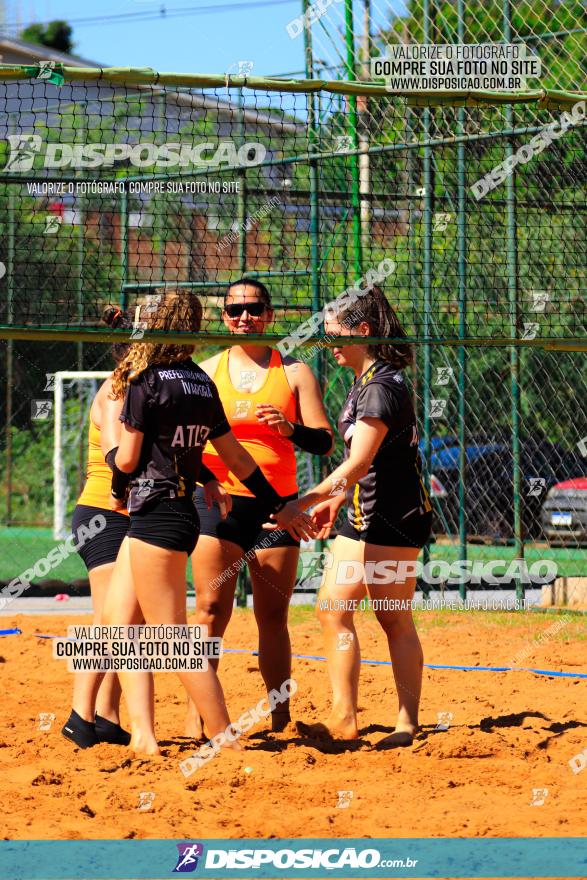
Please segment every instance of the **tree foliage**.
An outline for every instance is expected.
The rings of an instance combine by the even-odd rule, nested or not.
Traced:
[[[45,26],[39,23],[32,23],[19,34],[19,38],[27,42],[36,44],[51,48],[67,54],[71,54],[74,48],[74,44],[72,40],[73,31],[70,25],[66,22],[62,20],[53,20]]]

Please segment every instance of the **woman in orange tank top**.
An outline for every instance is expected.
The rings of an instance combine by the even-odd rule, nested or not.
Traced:
[[[228,420],[235,436],[253,457],[274,489],[287,500],[297,497],[295,446],[310,452],[329,455],[332,448],[332,432],[325,411],[320,387],[309,366],[289,356],[283,359],[278,351],[258,342],[248,343],[246,337],[251,334],[262,334],[273,320],[270,296],[266,287],[256,279],[243,279],[230,285],[226,293],[222,317],[229,331],[239,338],[239,343],[199,364],[215,382]],[[222,637],[231,618],[238,572],[244,561],[248,564],[253,590],[254,611],[259,631],[259,665],[267,690],[280,689],[291,673],[291,648],[287,622],[289,604],[296,580],[300,542],[285,531],[268,532],[262,528],[268,513],[246,487],[231,473],[208,442],[202,463],[213,472],[228,495],[227,509],[208,508],[202,490],[198,486],[195,499],[201,525],[200,539],[192,558],[195,588],[197,597],[196,622],[209,626],[210,635]],[[290,720],[289,703],[283,703],[272,712],[272,730],[281,731]],[[191,705],[186,725],[186,734],[198,737],[202,732],[195,708]]]

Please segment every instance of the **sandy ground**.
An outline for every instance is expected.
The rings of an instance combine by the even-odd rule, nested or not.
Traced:
[[[186,780],[178,763],[194,750],[193,742],[183,737],[184,698],[174,674],[159,674],[156,679],[158,734],[164,755],[154,759],[136,758],[121,747],[102,745],[86,751],[77,750],[58,733],[69,712],[71,679],[63,664],[51,658],[51,642],[36,639],[34,633],[65,634],[66,625],[86,620],[65,615],[47,617],[3,615],[0,627],[20,626],[24,634],[0,639],[3,706],[0,739],[0,787],[4,839],[182,838],[247,837],[406,837],[579,836],[587,834],[587,771],[573,774],[568,761],[587,747],[587,681],[512,672],[425,670],[421,735],[411,749],[377,752],[370,748],[390,730],[395,703],[389,667],[363,666],[360,700],[361,741],[327,746],[301,737],[295,730],[273,736],[263,724],[246,734],[242,754],[222,754]],[[515,652],[534,643],[535,647],[523,665],[578,672],[587,669],[586,620],[574,617],[555,637],[534,641],[553,624],[554,617],[534,614],[424,613],[417,617],[427,663],[505,665]],[[235,653],[224,657],[221,674],[233,718],[257,703],[264,693],[255,657]],[[297,659],[292,672],[299,685],[293,716],[306,721],[319,720],[327,710],[329,691],[325,663]],[[309,611],[293,609],[291,630],[295,653],[322,654],[320,628]],[[385,645],[374,617],[360,613],[357,626],[364,658],[386,659]],[[235,612],[225,643],[230,648],[255,648],[256,630],[250,610]],[[48,733],[38,729],[40,712],[55,712],[56,719]],[[449,730],[435,731],[438,712],[454,713]],[[543,806],[531,806],[534,788],[549,790]],[[142,791],[155,794],[149,810],[138,809]],[[338,791],[353,792],[349,807],[340,808]]]

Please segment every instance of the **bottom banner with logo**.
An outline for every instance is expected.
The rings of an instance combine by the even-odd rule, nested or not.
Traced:
[[[172,841],[153,840],[37,841],[0,841],[0,875],[15,880],[92,880],[165,878],[180,874],[216,878],[354,878],[587,878],[587,838],[539,838],[443,839],[402,838],[398,839],[350,839],[194,840]]]

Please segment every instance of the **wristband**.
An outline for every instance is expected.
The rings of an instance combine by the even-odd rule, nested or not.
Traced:
[[[118,447],[116,447],[109,451],[105,458],[108,465],[112,471],[112,481],[111,492],[112,496],[118,500],[125,500],[132,474],[123,472],[116,466],[115,459]]]
[[[240,478],[242,483],[269,509],[270,513],[276,513],[284,507],[286,502],[275,490],[266,479],[258,465],[246,479]]]
[[[204,486],[209,482],[213,480],[217,480],[216,476],[208,467],[201,463],[200,472],[196,481]]]
[[[289,438],[292,442],[301,449],[312,454],[323,455],[327,454],[330,450],[332,446],[332,436],[326,428],[313,428],[297,423],[293,423],[293,431]]]

